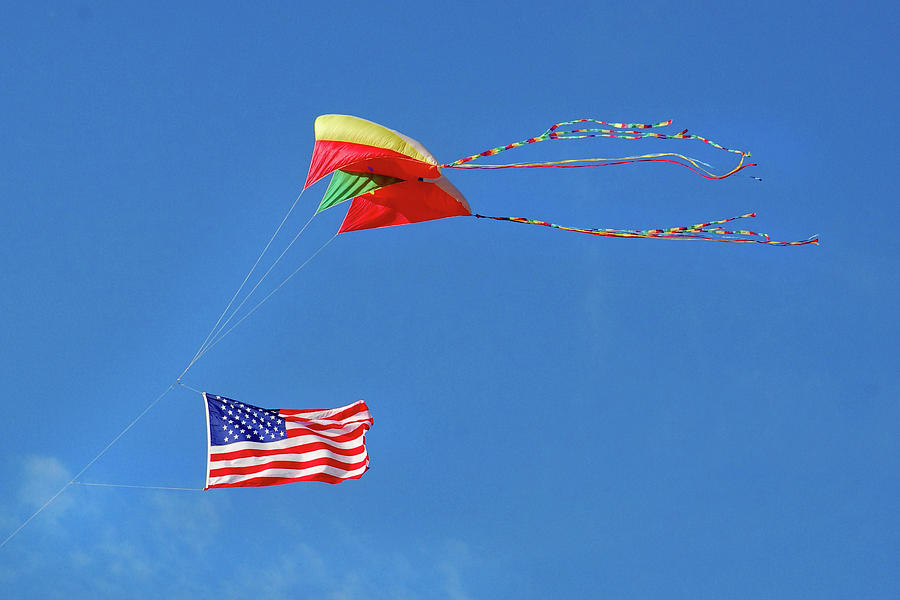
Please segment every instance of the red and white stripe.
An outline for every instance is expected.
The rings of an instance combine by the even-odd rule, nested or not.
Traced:
[[[279,409],[279,416],[285,420],[287,437],[281,441],[265,443],[245,441],[219,446],[208,446],[208,471],[206,488],[265,486],[301,481],[319,481],[335,484],[347,479],[359,479],[368,468],[368,457],[365,445],[365,433],[374,423],[364,400],[335,409]]]

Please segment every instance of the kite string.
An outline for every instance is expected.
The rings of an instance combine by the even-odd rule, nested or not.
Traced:
[[[238,305],[231,313],[229,317],[218,327],[214,335],[208,338],[201,350],[195,357],[195,362],[205,351],[205,346],[212,343],[212,339],[224,330],[227,326],[266,278],[307,228],[318,213],[314,213],[307,221],[300,230],[289,243]]]
[[[86,465],[49,499],[0,543],[1,548],[48,506],[69,487],[98,460],[129,430],[170,391],[175,387],[174,381],[160,394],[130,423],[122,430],[91,460]]]
[[[76,481],[71,484],[76,485],[99,487],[129,488],[138,489],[166,490],[187,491],[204,491],[204,488],[167,487],[163,486],[153,486],[133,485],[121,484],[101,483]]]
[[[338,233],[335,234],[317,249],[317,250],[261,300],[249,310],[246,314],[233,324],[228,329],[221,332],[209,343],[197,359],[201,357],[213,347],[224,339],[231,331],[252,314],[264,303],[311,261],[327,246],[337,237]]]
[[[149,486],[130,486],[107,484],[97,484],[78,482],[77,479],[82,475],[170,391],[176,386],[199,358],[253,312],[334,239],[335,235],[324,244],[306,261],[249,312],[225,332],[221,333],[225,325],[220,328],[223,319],[295,208],[303,194],[303,189],[296,198],[237,289],[200,347],[179,376],[121,431],[93,458],[73,477],[14,530],[0,543],[1,549],[66,490],[71,486],[76,484],[112,487],[145,487],[149,489],[180,489],[192,491],[197,488],[168,488]],[[312,216],[290,243],[293,243],[311,222]],[[271,267],[253,289],[269,274]],[[283,257],[284,251],[276,261]],[[243,301],[235,311],[239,310]],[[214,342],[210,340],[215,336]]]
[[[200,347],[183,371],[176,379],[176,381],[180,380],[200,357],[204,353],[204,349],[215,334],[221,322],[248,280],[294,210],[303,194],[306,188],[303,188],[298,195],[254,263],[222,312],[216,323],[207,335]]]
[[[30,516],[22,523],[0,543],[0,548],[3,548],[9,540],[10,540],[39,514],[73,483],[70,481],[58,491]]]
[[[182,381],[177,382],[180,386],[185,388],[200,395],[203,395],[203,392],[186,384]]]

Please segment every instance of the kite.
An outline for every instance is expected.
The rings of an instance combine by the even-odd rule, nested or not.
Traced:
[[[348,200],[354,199],[338,233],[419,222],[455,216],[471,216],[472,212],[465,198],[441,173],[439,164],[422,144],[397,132],[356,117],[337,115],[325,115],[317,118],[315,124],[316,141],[304,189],[329,174],[334,173],[316,213]]]
[[[724,147],[706,138],[683,131],[673,134],[654,131],[672,124],[671,120],[652,124],[630,123],[614,123],[592,119],[583,119],[558,123],[537,136],[491,149],[445,164],[440,164],[420,142],[386,127],[354,116],[332,114],[318,117],[315,122],[315,145],[304,190],[328,175],[332,176],[316,214],[346,201],[352,201],[338,233],[408,224],[459,216],[465,216],[537,225],[604,237],[697,240],[778,245],[818,244],[817,235],[802,241],[784,242],[772,240],[767,234],[741,229],[724,229],[722,225],[740,219],[755,217],[755,213],[686,226],[645,230],[569,227],[523,217],[497,217],[473,213],[465,197],[442,173],[442,169],[566,168],[596,167],[649,162],[660,162],[680,165],[707,179],[719,181],[756,164],[744,162],[750,153]],[[601,137],[630,140],[647,138],[697,140],[723,151],[740,155],[740,161],[732,170],[718,175],[711,172],[705,162],[676,153],[663,153],[615,158],[591,158],[535,163],[483,164],[476,160],[529,144],[547,141],[585,139]]]

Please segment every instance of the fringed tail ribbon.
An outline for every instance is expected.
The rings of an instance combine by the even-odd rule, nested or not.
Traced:
[[[723,179],[749,166],[756,166],[755,163],[744,164],[744,159],[750,156],[749,152],[727,148],[705,137],[689,134],[686,129],[676,134],[661,133],[653,131],[641,131],[671,125],[671,120],[651,124],[629,123],[614,123],[593,119],[579,119],[555,124],[538,136],[496,147],[440,166],[444,168],[494,169],[517,168],[576,168],[626,164],[640,162],[667,162],[681,165],[708,179]],[[591,158],[562,161],[505,164],[499,165],[469,164],[474,160],[495,155],[511,149],[543,141],[584,139],[597,137],[632,140],[647,138],[698,140],[721,150],[740,155],[740,162],[735,168],[721,175],[716,175],[699,166],[700,161],[678,154],[660,154],[618,158]],[[563,128],[581,123],[593,123],[611,127],[614,129],[598,128]],[[673,157],[668,159],[659,158],[663,156]]]
[[[516,217],[501,217],[476,214],[474,217],[536,225],[604,237],[679,240],[693,240],[738,243],[757,243],[781,246],[794,246],[820,243],[817,235],[802,241],[785,242],[772,240],[768,234],[746,230],[726,230],[719,225],[740,219],[756,217],[756,213],[749,213],[740,216],[682,227],[640,230],[599,228],[595,229],[584,229],[559,225],[543,221]]]

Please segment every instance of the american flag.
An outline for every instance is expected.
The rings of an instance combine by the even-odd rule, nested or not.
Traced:
[[[333,483],[360,478],[368,468],[368,458],[365,443],[365,434],[374,422],[364,401],[333,409],[265,409],[220,396],[203,393],[207,408],[208,442],[207,476],[205,489],[225,487],[266,486],[301,481],[317,481]]]

